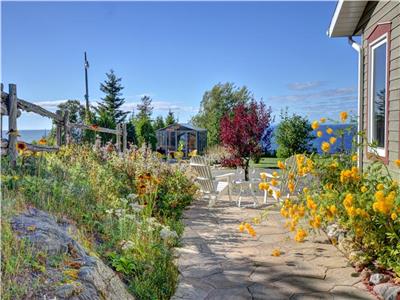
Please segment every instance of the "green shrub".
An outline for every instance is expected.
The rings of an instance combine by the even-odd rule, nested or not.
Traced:
[[[311,125],[307,118],[301,116],[296,114],[289,116],[287,112],[281,112],[281,121],[274,132],[275,140],[278,146],[277,151],[277,157],[282,158],[287,158],[295,154],[309,152],[311,151],[311,142],[314,138],[312,131]]]

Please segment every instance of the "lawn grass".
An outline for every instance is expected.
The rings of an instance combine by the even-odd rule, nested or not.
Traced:
[[[255,163],[252,161],[250,162],[250,166],[254,168],[271,169],[276,169],[278,168],[277,165],[278,158],[274,157],[267,157],[265,158],[261,158],[259,162],[260,163]]]

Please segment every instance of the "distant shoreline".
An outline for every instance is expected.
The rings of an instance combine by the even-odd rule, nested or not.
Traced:
[[[48,135],[50,133],[51,129],[38,129],[34,130],[20,130],[18,131],[20,136],[19,135],[18,140],[25,141],[23,142],[31,143],[32,141],[36,141],[40,139],[44,136]],[[6,139],[7,137],[7,130],[3,130],[2,133],[2,137]]]

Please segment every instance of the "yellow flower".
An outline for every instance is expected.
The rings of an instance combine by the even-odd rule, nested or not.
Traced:
[[[25,152],[23,151],[27,150],[28,147],[27,146],[24,142],[17,142],[16,147],[19,152]]]
[[[275,193],[277,198],[280,198],[281,196],[281,192],[280,191],[276,191]]]
[[[400,167],[400,159],[399,159],[395,161],[395,163],[399,169]]]
[[[340,118],[342,122],[345,122],[346,121],[348,117],[348,113],[344,111],[340,113]]]
[[[267,174],[264,172],[260,173],[260,175],[261,179],[265,180],[267,178]]]
[[[331,128],[327,128],[326,130],[327,134],[331,135],[333,133],[333,129]]]
[[[271,185],[273,186],[277,186],[278,184],[278,182],[274,177],[271,181]]]
[[[353,202],[353,195],[350,193],[348,193],[345,197],[343,201],[343,204],[346,209],[351,207]]]
[[[309,189],[306,187],[303,188],[303,193],[306,194],[309,192]]]
[[[379,183],[376,188],[378,191],[384,190],[384,185],[381,183]]]
[[[358,158],[357,154],[354,154],[352,157],[352,161],[355,162],[356,162]]]
[[[244,231],[245,227],[243,223],[242,222],[239,226],[239,231],[242,232]]]
[[[331,144],[334,144],[336,141],[337,140],[336,137],[330,137],[329,141],[330,141]]]
[[[281,255],[281,251],[278,249],[274,249],[271,254],[272,256],[277,257]]]
[[[278,161],[277,163],[277,167],[278,165],[279,169],[283,169],[281,170],[285,169],[285,165],[282,161]]]
[[[330,151],[330,144],[326,142],[323,142],[321,145],[321,147],[322,151],[327,153],[328,152]]]
[[[319,125],[318,120],[317,122],[316,120],[312,122],[311,126],[313,130],[315,130],[319,128]]]
[[[295,186],[293,182],[294,181],[289,181],[288,184],[288,188],[291,193],[293,193],[295,188]]]
[[[360,189],[362,193],[364,193],[369,189],[365,186],[362,186],[361,189]]]
[[[301,228],[297,230],[296,234],[294,240],[295,238],[295,241],[299,242],[303,242],[306,236],[307,236],[307,232],[303,229],[301,229]]]
[[[326,122],[326,118],[325,117],[321,117],[323,118],[320,118],[320,123],[325,123]]]
[[[322,137],[323,136],[323,132],[321,131],[317,131],[317,135],[318,137]]]
[[[391,215],[391,218],[393,221],[397,219],[398,217],[396,213],[394,211]]]
[[[335,205],[331,205],[329,208],[329,211],[333,214],[331,215],[335,215],[337,211],[337,209]]]
[[[278,173],[275,171],[272,173],[273,177],[278,177]]]
[[[260,224],[260,218],[256,217],[253,218],[253,223],[256,224]]]

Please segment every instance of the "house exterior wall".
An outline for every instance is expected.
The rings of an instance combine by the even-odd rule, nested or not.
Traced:
[[[390,21],[389,39],[388,48],[389,57],[388,66],[388,95],[387,93],[388,107],[387,111],[388,119],[388,158],[384,160],[395,179],[400,179],[400,170],[395,164],[395,160],[400,159],[400,64],[400,2],[396,1],[383,1],[368,3],[360,20],[354,35],[362,34],[363,62],[362,84],[363,90],[361,94],[363,106],[363,127],[366,131],[368,127],[368,98],[370,94],[369,78],[370,58],[368,37],[373,33],[377,25]],[[367,149],[364,149],[363,161],[367,165],[370,161],[367,156]]]

